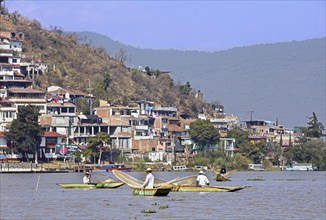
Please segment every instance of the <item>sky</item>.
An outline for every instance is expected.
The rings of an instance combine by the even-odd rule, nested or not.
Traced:
[[[11,13],[16,12],[30,19],[35,19],[40,22],[43,28],[50,29],[57,26],[64,31],[89,31],[99,33],[124,44],[140,48],[212,51],[219,51],[237,47],[280,42],[299,41],[308,39],[325,37],[326,5],[326,0],[309,0],[305,1],[285,0],[277,0],[269,1],[265,0],[237,1],[233,0],[225,1],[217,0],[179,1],[167,0],[163,1],[153,0],[144,0],[140,1],[134,0],[86,0],[82,1],[72,0],[6,0],[5,5]]]
[[[311,39],[325,36],[325,11],[326,6],[325,0],[319,1],[281,1],[277,0],[271,1],[192,1],[152,1],[148,0],[138,1],[86,0],[82,1],[72,0],[6,0],[5,4],[10,13],[17,11],[22,15],[39,21],[44,28],[59,27],[65,31],[90,31],[105,35],[112,39],[131,46],[142,48],[187,50],[218,51],[241,46],[299,40]]]

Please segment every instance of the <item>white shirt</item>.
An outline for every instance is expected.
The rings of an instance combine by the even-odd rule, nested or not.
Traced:
[[[201,175],[198,175],[196,181],[197,181],[199,186],[206,186],[209,182],[208,178],[204,175],[203,174],[199,174]]]
[[[91,181],[90,176],[86,176],[86,174],[83,178],[83,183],[87,184],[91,183]]]
[[[149,188],[154,188],[154,177],[152,173],[148,173],[144,182],[142,186],[142,187]]]

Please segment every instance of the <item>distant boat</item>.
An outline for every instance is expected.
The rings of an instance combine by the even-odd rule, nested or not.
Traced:
[[[117,170],[125,172],[127,172],[131,171],[131,167],[128,167],[124,164],[109,164],[105,165],[101,165],[95,167],[97,168],[94,170],[102,170],[108,172],[112,172],[112,170]]]
[[[175,171],[185,171],[189,169],[184,165],[179,165],[181,166],[172,166],[172,170]]]
[[[235,170],[233,170],[229,172],[223,173],[216,171],[214,168],[210,167],[210,169],[216,176],[215,180],[219,182],[226,181],[230,181],[230,177],[237,171]]]
[[[230,181],[230,177],[237,171],[235,170],[233,170],[224,174],[218,173],[216,173],[216,177],[215,180],[218,181]]]
[[[265,169],[262,164],[248,164],[248,168],[249,170],[260,171],[265,171]]]
[[[287,166],[285,168],[286,171],[313,171],[313,167],[311,163],[293,163],[295,164],[290,164]]]
[[[206,166],[197,165],[193,168],[197,170],[203,170],[201,171],[208,170],[208,167]]]

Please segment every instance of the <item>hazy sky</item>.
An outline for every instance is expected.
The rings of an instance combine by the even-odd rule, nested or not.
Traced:
[[[6,0],[6,6],[10,12],[18,11],[23,16],[40,21],[44,29],[53,26],[61,27],[65,31],[90,31],[99,33],[126,44],[137,47],[159,49],[201,50],[212,51],[221,50],[239,46],[297,40],[301,40],[325,36],[325,1],[246,1],[114,1],[104,0],[100,1],[88,0],[83,1],[63,0],[59,1],[41,0]]]

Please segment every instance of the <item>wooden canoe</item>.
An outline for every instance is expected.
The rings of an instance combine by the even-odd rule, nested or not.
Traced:
[[[246,187],[241,187],[235,186],[237,187],[218,186],[203,186],[185,185],[176,185],[172,188],[172,192],[232,192],[240,190],[245,188]]]
[[[100,182],[96,183],[96,188],[117,188],[125,184],[126,183],[120,182],[110,182],[104,181],[106,182]]]
[[[95,184],[91,184],[77,183],[57,183],[57,185],[62,187],[65,188],[71,189],[72,188],[80,188],[95,189],[96,187],[96,185]]]
[[[142,196],[167,196],[172,189],[172,187],[168,187],[152,188],[147,188],[131,187],[132,189],[132,193],[133,195]]]
[[[216,176],[215,180],[220,182],[223,181],[230,181],[230,179],[226,176],[224,175],[226,174],[216,174]]]
[[[216,176],[215,180],[218,181],[230,181],[230,179],[229,179],[234,173],[235,172],[237,171],[235,170],[228,172],[224,174],[218,173],[216,171]]]
[[[101,188],[116,188],[121,186],[125,184],[122,182],[100,182],[96,183],[89,184],[79,183],[66,183],[56,184],[64,188],[70,188],[68,189],[75,188],[94,189]]]

